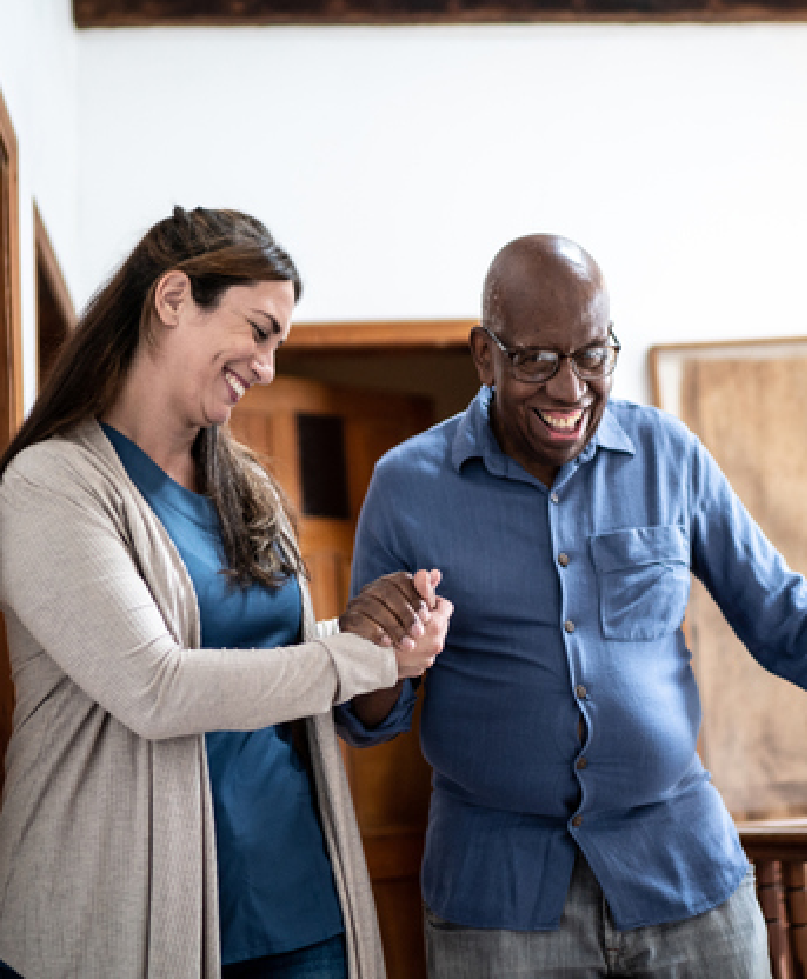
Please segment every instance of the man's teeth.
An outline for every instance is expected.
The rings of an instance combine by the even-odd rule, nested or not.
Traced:
[[[549,427],[559,430],[571,430],[575,428],[583,413],[581,409],[571,415],[549,415],[539,411],[537,412],[541,418]]]
[[[246,388],[237,376],[227,370],[226,376],[230,384],[235,390],[239,397],[243,397],[246,391]]]

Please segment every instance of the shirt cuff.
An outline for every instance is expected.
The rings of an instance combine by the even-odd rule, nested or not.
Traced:
[[[321,639],[340,634],[339,621],[338,617],[326,620],[321,620],[316,623],[316,638]]]
[[[390,740],[398,734],[410,730],[417,693],[417,683],[405,678],[402,690],[397,701],[388,715],[381,723],[371,728],[366,726],[354,713],[351,701],[334,708],[334,718],[339,735],[349,744],[358,747],[370,746]]]

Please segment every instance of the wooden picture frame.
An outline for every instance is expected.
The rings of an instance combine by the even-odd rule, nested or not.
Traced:
[[[77,28],[180,26],[212,26],[216,27],[261,25],[330,26],[336,25],[511,24],[549,22],[700,22],[797,21],[807,18],[807,0],[382,0],[205,0],[73,0],[73,17]]]
[[[695,432],[720,465],[746,507],[794,570],[807,574],[807,527],[803,512],[807,505],[807,337],[665,345],[651,347],[648,358],[653,403],[681,418]],[[741,645],[700,583],[694,580],[687,613],[687,635],[701,692],[703,719],[700,746],[703,759],[734,817],[740,821],[807,817],[807,692],[764,671]]]

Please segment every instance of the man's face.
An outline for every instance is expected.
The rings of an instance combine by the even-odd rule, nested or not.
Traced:
[[[562,465],[576,457],[592,437],[601,420],[611,390],[612,376],[583,381],[574,373],[569,357],[561,359],[557,374],[544,382],[527,382],[516,379],[507,355],[485,334],[477,330],[473,341],[475,357],[482,382],[495,385],[492,413],[493,428],[502,450],[549,487]],[[603,287],[565,268],[550,276],[536,276],[530,267],[517,266],[502,277],[489,326],[508,348],[533,347],[568,355],[609,340],[609,303]]]

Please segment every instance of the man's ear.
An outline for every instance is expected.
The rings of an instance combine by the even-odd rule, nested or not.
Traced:
[[[183,305],[192,300],[191,285],[189,278],[184,272],[174,269],[166,272],[158,279],[154,295],[154,306],[157,317],[165,326],[173,326],[177,324]]]
[[[482,385],[493,386],[494,378],[491,345],[489,338],[481,326],[475,326],[471,331],[469,341],[472,357],[477,370],[480,381]]]

